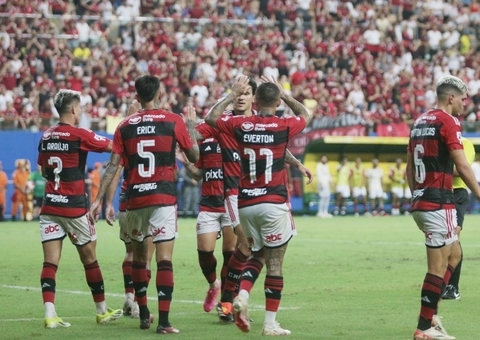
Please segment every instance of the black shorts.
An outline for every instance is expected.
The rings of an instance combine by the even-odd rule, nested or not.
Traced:
[[[34,197],[33,199],[33,203],[34,207],[42,207],[43,203],[43,196],[39,196],[41,197]]]
[[[455,206],[457,213],[457,226],[461,226],[463,230],[463,224],[464,218],[467,208],[469,201],[469,195],[467,190],[462,188],[460,189],[454,189],[454,196]]]

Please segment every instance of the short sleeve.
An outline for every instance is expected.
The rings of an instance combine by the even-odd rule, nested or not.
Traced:
[[[246,116],[223,116],[216,120],[216,125],[219,131],[233,136],[233,132],[234,126],[239,119],[244,120]]]
[[[81,133],[80,135],[81,141],[81,149],[84,151],[96,152],[100,153],[106,151],[109,145],[110,141],[111,140],[107,138],[96,134],[93,131],[85,129],[80,129]]]
[[[217,130],[204,122],[197,124],[195,128],[197,132],[201,134],[204,139],[213,138],[217,138]]]
[[[289,138],[290,138],[304,130],[306,126],[306,122],[304,118],[302,117],[297,116],[295,117],[287,117],[282,119],[284,119],[286,124],[289,128]]]
[[[123,155],[124,153],[124,145],[120,129],[118,126],[114,134],[113,143],[112,152],[119,155]],[[122,159],[123,161],[123,156]]]
[[[194,145],[192,140],[188,132],[186,125],[182,119],[178,116],[174,115],[176,121],[175,122],[175,131],[174,131],[176,139],[182,150],[187,150],[191,149]]]
[[[458,150],[463,150],[462,138],[461,127],[460,122],[454,116],[448,116],[441,133],[443,141],[446,144],[449,151]]]

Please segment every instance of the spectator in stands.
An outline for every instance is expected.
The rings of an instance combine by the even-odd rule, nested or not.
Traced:
[[[182,189],[183,213],[183,217],[196,217],[198,213],[200,196],[200,187],[201,183],[191,177],[184,167],[179,171],[179,176],[183,181]]]

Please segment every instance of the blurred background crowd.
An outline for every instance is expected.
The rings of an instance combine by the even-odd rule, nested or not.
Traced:
[[[283,87],[315,113],[313,128],[322,126],[317,123],[325,118],[334,119],[341,117],[366,125],[368,133],[374,133],[380,124],[403,122],[408,124],[426,109],[435,106],[434,84],[438,78],[448,74],[457,75],[468,84],[470,95],[467,114],[462,123],[466,132],[476,132],[480,113],[480,51],[477,40],[480,26],[480,4],[475,0],[422,1],[404,0],[272,0],[0,0],[0,121],[2,130],[27,129],[34,131],[46,129],[57,118],[52,99],[58,89],[67,88],[81,92],[83,112],[80,126],[99,131],[106,130],[109,117],[122,117],[134,96],[134,81],[137,76],[148,73],[158,76],[163,81],[160,102],[162,108],[180,113],[187,104],[195,105],[199,119],[226,92],[236,75],[245,74],[258,78],[262,75],[278,77]],[[291,114],[282,105],[278,110],[279,115]]]

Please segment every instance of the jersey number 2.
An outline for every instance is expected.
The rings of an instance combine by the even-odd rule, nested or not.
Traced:
[[[259,152],[261,156],[266,156],[265,179],[265,184],[268,184],[272,179],[273,152],[267,148],[260,148]],[[256,182],[257,178],[256,159],[256,155],[254,150],[250,148],[244,148],[244,154],[248,155],[249,159],[250,183]]]

